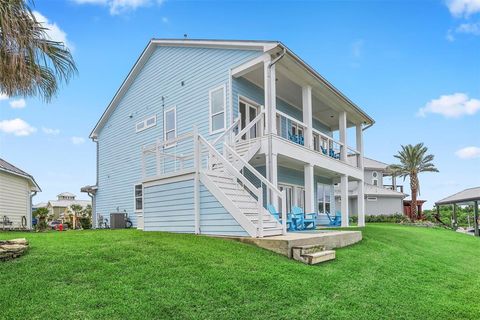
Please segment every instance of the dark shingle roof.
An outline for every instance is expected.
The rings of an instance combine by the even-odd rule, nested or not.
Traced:
[[[40,188],[33,177],[29,174],[1,158],[0,159],[0,170],[1,170],[12,173],[18,175],[23,176],[28,179],[31,180],[33,184],[37,187],[40,192],[41,190]]]
[[[471,201],[478,200],[480,201],[480,187],[476,187],[472,188],[466,189],[450,196],[436,202],[437,205],[444,204],[462,203]]]

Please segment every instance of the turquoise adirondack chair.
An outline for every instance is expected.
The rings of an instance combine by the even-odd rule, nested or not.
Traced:
[[[292,209],[292,213],[293,213],[295,218],[297,218],[298,223],[303,225],[301,229],[316,229],[316,227],[317,213],[304,213],[303,209],[299,207],[293,205]]]
[[[330,221],[329,226],[341,226],[341,215],[340,211],[337,211],[335,217],[333,218],[332,219],[328,212],[326,212],[327,216]]]
[[[267,207],[267,209],[271,215],[272,214],[275,218],[275,219],[281,223],[282,223],[282,219],[280,218],[280,214],[275,208],[272,204],[268,204]],[[287,225],[287,229],[288,231],[292,231],[295,230],[295,226],[293,223],[292,217],[291,214],[287,214],[287,222],[286,220]]]

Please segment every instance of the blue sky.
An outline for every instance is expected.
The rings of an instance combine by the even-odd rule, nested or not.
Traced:
[[[151,38],[181,38],[185,33],[191,38],[250,39],[280,40],[288,46],[373,117],[377,123],[365,133],[366,155],[387,163],[395,162],[393,156],[402,144],[424,142],[436,157],[435,162],[441,173],[421,175],[421,198],[427,199],[428,208],[436,200],[464,188],[480,185],[480,0],[428,1],[398,1],[256,2],[250,1],[206,2],[135,0],[73,0],[69,1],[37,1],[34,9],[39,19],[52,29],[50,37],[67,42],[78,65],[79,73],[49,105],[37,99],[0,96],[0,156],[35,176],[43,191],[33,201],[37,202],[53,199],[59,192],[70,191],[86,199],[79,191],[80,186],[95,183],[95,145],[87,138],[90,132],[137,58]]]

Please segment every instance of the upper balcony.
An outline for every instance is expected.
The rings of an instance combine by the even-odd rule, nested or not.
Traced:
[[[246,128],[262,111],[266,120],[261,124],[265,131],[259,132],[260,125],[251,126],[250,131],[245,133],[245,139],[271,134],[292,144],[309,150],[325,158],[359,169],[363,167],[362,161],[363,145],[363,129],[374,121],[330,84],[293,56],[288,54],[275,56],[267,52],[264,56],[253,60],[232,70],[232,83],[233,113],[240,117],[241,129]]]

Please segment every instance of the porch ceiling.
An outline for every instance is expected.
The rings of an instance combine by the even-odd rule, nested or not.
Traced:
[[[302,87],[296,81],[292,80],[292,76],[286,68],[279,66],[278,70],[276,73],[276,92],[278,97],[293,106],[299,110],[302,110]],[[331,102],[325,99],[325,97],[318,94],[318,90],[314,90],[312,86],[312,116],[333,130],[338,130],[339,113],[342,109],[338,107],[336,108],[331,107]],[[247,73],[243,77],[257,86],[263,89],[264,85],[264,76],[262,67],[259,67]],[[349,127],[354,126],[355,121],[359,121],[354,119],[347,115]]]

